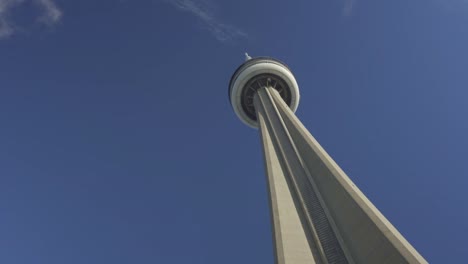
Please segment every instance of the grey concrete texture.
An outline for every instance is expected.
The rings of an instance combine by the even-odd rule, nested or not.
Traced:
[[[325,263],[428,263],[406,240],[364,195],[319,144],[285,103],[275,89],[269,88],[261,88],[255,97],[255,105],[263,147],[269,192],[276,260],[280,264]]]
[[[267,179],[270,205],[273,229],[273,238],[275,250],[276,263],[318,263],[314,260],[320,257],[316,250],[312,251],[313,249],[309,243],[308,231],[304,229],[304,226],[301,221],[300,210],[297,210],[292,191],[287,181],[288,176],[286,171],[283,170],[280,163],[283,158],[278,151],[276,151],[274,143],[275,139],[267,125],[268,113],[267,115],[268,107],[260,107],[262,104],[259,97],[255,98],[257,107],[257,118],[261,134],[263,149],[264,147],[265,164]],[[272,119],[269,119],[268,123],[272,123]]]

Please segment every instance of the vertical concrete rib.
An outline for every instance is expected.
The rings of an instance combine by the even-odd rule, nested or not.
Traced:
[[[290,135],[272,98],[272,93],[277,94],[277,90],[272,89],[263,88],[259,90],[255,99],[255,106],[257,110],[257,117],[261,118],[260,128],[263,142],[272,142],[265,147],[265,158],[268,166],[268,159],[281,165],[276,170],[280,170],[284,181],[288,183],[288,196],[290,195],[295,202],[294,208],[299,218],[309,244],[309,251],[315,255],[315,261],[319,263],[348,263],[343,251],[333,230],[327,216],[316,192],[310,182],[307,169]],[[283,193],[276,193],[275,200],[271,201],[273,205],[279,197],[280,198]],[[274,161],[270,158],[272,150],[278,161]],[[284,249],[279,248],[277,253],[285,254]],[[270,190],[275,188],[275,182],[270,183]],[[295,262],[286,262],[287,263],[309,263],[311,262]],[[282,221],[274,219],[273,223]],[[282,226],[280,222],[279,227],[281,233]],[[284,244],[284,239],[279,242]],[[294,237],[288,240],[294,241]],[[272,144],[273,148],[268,146]]]
[[[282,169],[280,163],[271,135],[266,127],[266,122],[262,113],[258,114],[258,121],[261,128],[261,135],[264,153],[266,173],[268,186],[271,220],[272,218],[273,237],[275,256],[275,263],[280,264],[288,264],[317,263],[313,254],[307,237],[307,233],[304,229],[289,186],[285,174]]]
[[[272,214],[277,263],[284,264],[323,263],[427,263],[360,191],[323,149],[284,102],[276,90],[269,88],[260,88],[255,96],[254,100],[264,151]]]

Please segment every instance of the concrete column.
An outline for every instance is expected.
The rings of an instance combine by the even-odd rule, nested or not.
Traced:
[[[276,258],[276,263],[283,264],[324,263],[427,263],[375,207],[354,184],[323,149],[284,102],[278,92],[272,88],[260,88],[255,96],[254,101],[263,146],[270,200]]]

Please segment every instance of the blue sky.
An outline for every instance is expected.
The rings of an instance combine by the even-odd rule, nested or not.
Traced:
[[[129,0],[0,0],[0,263],[16,264],[131,263],[274,263],[263,162],[258,132],[243,125],[232,112],[227,96],[229,78],[247,51],[253,56],[273,56],[287,63],[294,72],[301,88],[301,100],[297,114],[315,137],[357,185],[430,263],[463,263],[466,258],[468,223],[467,175],[468,139],[468,51],[468,2],[461,0],[410,0],[376,1],[363,0],[299,1]]]

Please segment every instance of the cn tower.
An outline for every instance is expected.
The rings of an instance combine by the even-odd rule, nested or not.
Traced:
[[[229,85],[229,99],[235,113],[243,123],[259,130],[262,142],[268,189],[273,235],[275,262],[279,264],[331,263],[382,264],[428,263],[366,197],[325,151],[295,115],[300,99],[299,88],[292,71],[283,63],[275,59],[266,57],[251,58],[246,53],[246,61],[234,72]]]

